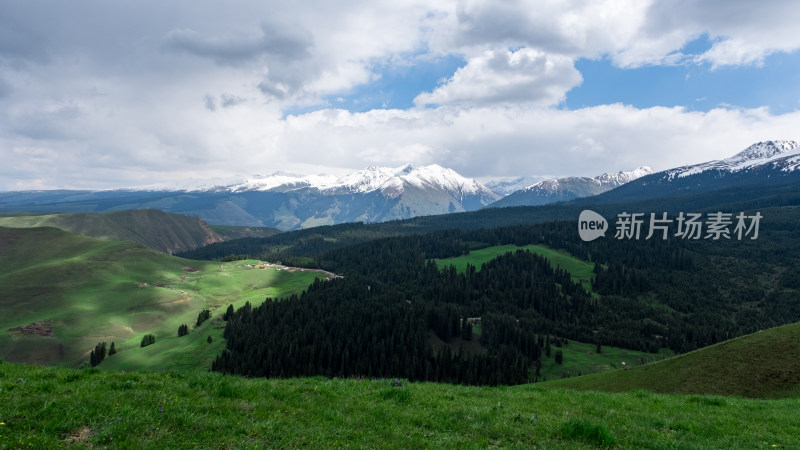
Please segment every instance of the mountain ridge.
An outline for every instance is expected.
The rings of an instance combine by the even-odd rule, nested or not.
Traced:
[[[564,177],[540,181],[521,190],[514,192],[492,204],[488,207],[527,206],[534,206],[592,196],[608,191],[638,178],[654,172],[649,166],[640,166],[632,171],[621,171],[614,173],[606,173],[593,177]]]
[[[168,186],[143,188],[97,191],[40,191],[0,193],[0,211],[39,213],[68,212],[101,212],[125,209],[160,209],[167,212],[198,217],[212,225],[229,225],[271,227],[287,230],[350,222],[380,222],[420,216],[478,210],[500,197],[473,179],[463,177],[456,172],[438,165],[417,167],[408,164],[397,168],[373,166],[341,177],[322,175],[304,177],[279,173],[268,176],[241,180],[237,183],[206,185],[200,190],[172,189]]]
[[[701,193],[726,188],[766,185],[794,184],[800,180],[800,145],[797,141],[779,140],[757,142],[726,159],[709,161],[692,165],[687,165],[665,170],[641,177],[612,190],[592,198],[592,202],[623,202],[668,197],[688,193]]]
[[[52,227],[85,236],[117,241],[131,241],[168,254],[185,252],[214,243],[218,243],[238,237],[262,237],[277,233],[278,230],[259,229],[255,230],[250,229],[214,230],[200,218],[167,213],[153,209],[115,211],[100,213],[65,213],[30,215],[16,214],[10,215],[0,214],[0,226],[14,228]]]

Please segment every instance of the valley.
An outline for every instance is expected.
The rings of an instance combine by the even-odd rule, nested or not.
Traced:
[[[800,449],[800,2],[621,0],[583,1],[290,2],[270,1],[81,1],[0,1],[0,449],[635,449],[672,450]]]
[[[125,411],[108,417],[106,401],[85,400],[97,419],[87,425],[41,414],[52,425],[19,428],[32,423],[25,406],[0,411],[0,422],[15,424],[6,444],[22,439],[49,445],[71,439],[100,445],[173,445],[171,439],[145,432],[129,437],[130,417],[155,415],[155,421],[188,441],[230,445],[228,430],[192,436],[174,430],[198,419],[226,422],[236,435],[256,445],[312,445],[321,439],[338,443],[346,423],[333,411],[340,408],[367,410],[389,406],[393,413],[370,423],[382,440],[397,433],[421,439],[408,425],[428,427],[425,442],[525,446],[526,439],[558,448],[642,445],[655,439],[666,447],[740,445],[756,441],[790,447],[792,428],[771,428],[796,405],[800,383],[792,355],[797,354],[800,197],[790,171],[751,187],[747,183],[794,162],[797,144],[760,142],[726,161],[650,174],[598,195],[542,206],[497,207],[405,219],[332,224],[322,216],[309,215],[310,224],[322,225],[288,231],[239,225],[207,225],[198,218],[142,209],[104,213],[7,213],[0,217],[0,386],[15,399],[55,392],[60,403],[69,404],[63,392],[101,390]],[[611,220],[625,212],[691,211],[706,217],[717,212],[760,214],[759,239],[683,239],[673,221],[665,227],[664,239],[627,239],[612,232],[589,243],[578,236],[577,215],[587,208]],[[329,188],[337,196],[371,192],[373,184],[385,187],[384,171],[372,168],[370,184]],[[725,426],[766,407],[784,412],[759,418],[758,427]],[[230,426],[233,416],[244,415],[257,435]],[[378,439],[363,434],[346,436],[351,445],[369,445]],[[363,199],[338,197],[340,210],[358,206]],[[436,410],[459,416],[467,429],[439,417]],[[413,419],[406,412],[412,405],[426,417]],[[113,343],[114,354],[93,355]],[[98,417],[127,421],[127,429]],[[75,194],[83,201],[106,193]],[[192,403],[193,393],[213,408]],[[412,197],[420,186],[402,187]],[[489,429],[488,438],[468,430]]]
[[[6,330],[46,323],[49,333],[39,333],[6,331],[0,334],[0,360],[77,367],[88,362],[89,351],[99,342],[116,343],[117,358],[137,360],[135,354],[146,352],[149,356],[127,366],[139,368],[170,368],[173,361],[160,352],[180,354],[192,368],[201,366],[218,351],[222,340],[219,332],[214,330],[212,321],[206,326],[216,342],[203,349],[196,360],[181,351],[183,347],[176,334],[179,324],[195,324],[199,312],[205,309],[211,310],[216,320],[230,303],[240,308],[247,302],[258,305],[268,296],[278,298],[300,292],[316,278],[328,278],[329,274],[277,266],[256,266],[259,261],[239,261],[226,263],[194,261],[174,257],[128,242],[107,241],[75,235],[53,228],[36,228],[22,229],[0,228],[0,244],[3,254],[0,264],[0,284],[2,288],[0,329]],[[139,347],[143,334],[155,334],[157,344],[151,349]]]

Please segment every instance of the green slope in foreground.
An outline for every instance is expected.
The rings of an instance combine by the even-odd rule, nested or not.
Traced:
[[[406,383],[396,387],[393,380],[303,378],[274,380],[250,379],[204,372],[116,372],[40,367],[0,363],[0,448],[53,448],[71,445],[108,448],[390,448],[510,448],[585,449],[596,448],[665,449],[796,448],[800,431],[800,399],[770,400],[659,394],[639,391],[617,394],[547,389],[535,384],[510,387],[483,388],[426,383]]]
[[[640,389],[661,393],[699,393],[764,398],[800,397],[800,322],[754,333],[661,361],[633,368],[606,372],[575,378],[548,382],[547,385],[562,388],[619,392]]]
[[[90,352],[98,342],[114,342],[119,353],[102,364],[120,364],[125,367],[152,368],[206,365],[222,347],[220,320],[212,319],[186,337],[177,338],[177,328],[183,323],[193,327],[200,311],[210,309],[213,317],[220,317],[229,303],[237,307],[249,301],[256,305],[269,296],[275,298],[300,292],[322,274],[318,272],[279,270],[274,267],[255,268],[247,265],[256,261],[238,261],[224,264],[183,259],[166,255],[130,242],[107,241],[76,235],[54,228],[0,229],[0,359],[8,361],[76,366],[88,361]],[[152,348],[140,349],[143,334],[154,334],[157,342]],[[210,345],[207,340],[209,334],[214,340]]]

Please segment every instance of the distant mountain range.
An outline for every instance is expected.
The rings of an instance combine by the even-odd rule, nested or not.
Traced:
[[[477,210],[499,199],[498,195],[474,180],[463,177],[454,171],[437,165],[418,167],[407,165],[398,168],[372,167],[341,177],[324,175],[302,176],[280,173],[240,180],[226,184],[215,184],[189,189],[172,188],[167,186],[107,191],[40,191],[0,193],[0,212],[93,212],[146,208],[199,217],[210,224],[271,227],[287,230],[349,222],[377,222],[421,216]]]
[[[621,171],[613,174],[605,173],[595,177],[567,177],[540,181],[525,188],[512,193],[492,204],[491,207],[525,206],[535,206],[593,196],[616,188],[624,184],[641,177],[653,173],[652,169],[646,166],[642,166],[634,170],[625,172]]]
[[[515,192],[523,189],[547,178],[544,177],[533,176],[523,176],[519,177],[511,177],[495,179],[490,179],[482,183],[490,190],[502,197],[507,196]]]
[[[185,187],[162,186],[104,191],[33,191],[0,193],[0,211],[16,213],[99,212],[135,209],[159,209],[167,212],[198,217],[210,224],[267,227],[290,230],[352,222],[374,223],[423,216],[473,211],[487,207],[532,206],[584,198],[587,204],[616,203],[697,193],[734,187],[792,183],[800,179],[800,146],[795,141],[768,141],[755,144],[727,159],[671,169],[655,173],[645,165],[631,171],[606,174],[595,177],[568,177],[535,182],[504,197],[504,193],[531,180],[525,177],[491,182],[495,192],[473,179],[463,177],[454,171],[437,165],[416,167],[410,164],[395,168],[373,166],[341,177],[326,175],[304,176],[281,173]]]
[[[792,184],[800,181],[800,144],[795,141],[776,140],[756,143],[729,158],[669,169],[638,178],[615,189],[599,195],[591,200],[598,203],[623,202],[669,197],[686,194],[699,194],[720,189],[753,186]]]

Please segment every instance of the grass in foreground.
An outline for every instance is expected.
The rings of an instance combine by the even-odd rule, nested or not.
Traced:
[[[467,387],[427,383],[406,383],[395,387],[393,380],[368,380],[315,378],[274,380],[252,379],[198,372],[129,373],[38,367],[5,363],[0,366],[0,448],[51,448],[71,445],[119,448],[228,448],[265,447],[474,448],[497,447],[520,448],[793,448],[800,433],[800,399],[764,400],[686,395],[665,395],[639,391],[616,394],[549,389],[536,385],[490,388]]]
[[[467,255],[451,258],[445,258],[436,260],[437,265],[441,270],[453,264],[459,272],[463,273],[466,269],[467,263],[479,270],[483,264],[508,252],[514,252],[518,250],[527,250],[547,258],[553,268],[560,267],[570,273],[572,280],[581,283],[587,291],[591,291],[591,280],[594,275],[594,263],[583,261],[565,252],[538,245],[517,246],[510,244],[509,245],[495,246],[472,251]]]

